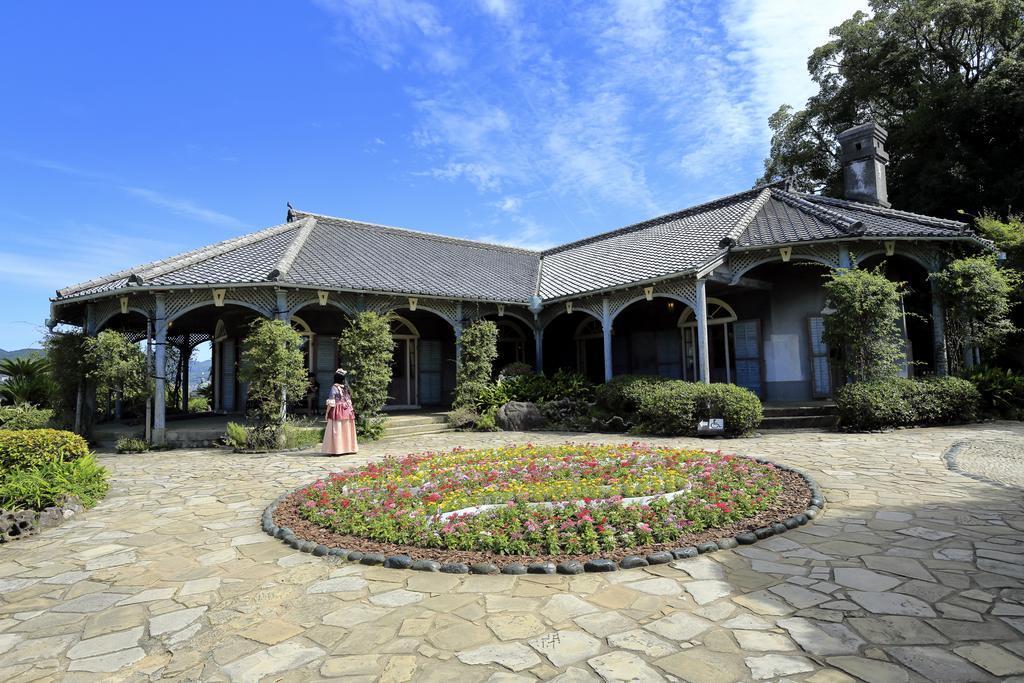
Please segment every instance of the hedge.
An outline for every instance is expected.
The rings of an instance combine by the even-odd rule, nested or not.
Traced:
[[[87,443],[82,437],[71,432],[52,429],[34,429],[30,430],[0,430],[0,475],[10,470],[25,469],[42,466],[52,462],[70,462],[86,456],[89,452]]]
[[[953,424],[973,421],[978,418],[981,401],[980,392],[972,382],[957,378],[948,377],[916,380],[902,378],[872,382],[851,383],[837,389],[834,396],[839,411],[840,427],[849,431],[867,431],[904,426]]]
[[[755,394],[747,389],[730,384],[705,384],[645,375],[625,375],[616,377],[596,389],[596,400],[599,408],[632,423],[631,433],[679,436],[696,435],[698,421],[721,417],[725,423],[725,435],[738,436],[754,431],[763,419],[761,402]]]
[[[0,407],[0,429],[11,430],[22,430],[47,428],[53,416],[53,410],[38,408],[28,404],[20,404],[13,406],[6,406]]]

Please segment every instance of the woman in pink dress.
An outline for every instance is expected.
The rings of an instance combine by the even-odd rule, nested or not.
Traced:
[[[354,420],[355,416],[351,398],[351,394],[346,377],[346,370],[340,367],[336,371],[326,404],[326,425],[322,447],[322,454],[334,455],[353,454],[358,451]]]

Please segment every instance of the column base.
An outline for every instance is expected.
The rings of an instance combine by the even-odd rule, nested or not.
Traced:
[[[152,431],[152,445],[157,446],[162,446],[166,445],[166,428],[154,428]]]

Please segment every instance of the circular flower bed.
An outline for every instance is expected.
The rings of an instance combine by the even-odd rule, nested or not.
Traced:
[[[387,552],[406,552],[426,557],[446,557],[453,553],[467,560],[511,556],[515,559],[561,559],[577,557],[620,557],[636,551],[650,552],[768,525],[805,509],[811,494],[801,476],[768,463],[726,454],[631,444],[609,445],[563,444],[546,446],[528,445],[389,458],[349,471],[332,474],[296,492],[283,503],[288,513],[277,522],[316,531],[315,545],[340,544]]]

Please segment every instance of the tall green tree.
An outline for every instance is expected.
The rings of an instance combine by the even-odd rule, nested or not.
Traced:
[[[1024,92],[1024,0],[871,0],[871,15],[861,12],[831,30],[832,40],[814,50],[807,65],[818,90],[799,111],[786,103],[768,120],[774,136],[761,183],[795,175],[801,189],[841,196],[842,175],[837,152],[836,134],[851,126],[873,119],[889,131],[887,147],[891,158],[888,174],[889,199],[899,208],[939,216],[954,217],[959,208],[975,213],[987,208],[1004,214],[1010,207],[1024,207]]]
[[[129,407],[139,411],[149,394],[149,385],[146,369],[146,357],[137,343],[133,343],[123,334],[115,330],[104,330],[94,338],[87,338],[86,343],[85,360],[88,367],[87,376],[96,386],[96,393],[104,408],[110,409],[110,404],[119,393]]]
[[[898,376],[902,364],[906,360],[904,343],[899,324],[902,315],[900,300],[903,285],[889,280],[878,270],[836,269],[824,285],[827,305],[834,311],[825,318],[823,338],[830,348],[839,350],[838,363],[843,375],[855,382],[883,380]]]
[[[476,320],[464,329],[461,336],[461,353],[456,382],[456,394],[454,404],[456,408],[474,406],[477,397],[493,376],[493,365],[498,355],[497,349],[498,329],[494,321]]]
[[[391,316],[383,316],[371,311],[365,311],[355,315],[338,339],[339,353],[343,367],[347,370],[352,396],[353,407],[356,414],[356,428],[360,436],[372,439],[382,435],[384,424],[382,409],[388,398],[388,390],[392,377],[392,365],[395,343],[391,335]]]
[[[308,378],[301,349],[301,336],[287,323],[280,320],[257,319],[253,324],[244,344],[240,377],[248,383],[248,395],[251,406],[249,413],[249,443],[258,448],[269,448],[283,445],[285,412],[287,396],[302,396],[308,387]]]
[[[993,257],[988,255],[963,258],[950,262],[941,271],[930,276],[936,283],[945,311],[947,340],[951,365],[955,371],[963,371],[965,349],[976,347],[989,359],[998,351],[1008,336],[1014,331],[1014,326],[1009,318],[1011,293],[1019,283],[1019,276],[1015,271],[997,269]]]

